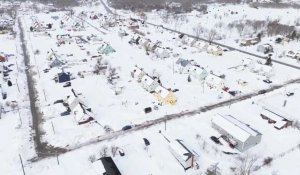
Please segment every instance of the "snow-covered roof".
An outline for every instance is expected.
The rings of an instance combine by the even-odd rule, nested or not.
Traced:
[[[167,96],[169,93],[169,91],[163,87],[162,86],[158,86],[155,90],[155,92],[159,93],[162,98],[168,97]]]
[[[144,75],[141,81],[145,83],[150,86],[154,81],[150,76],[146,75]]]
[[[243,142],[247,140],[250,136],[256,136],[261,134],[244,123],[238,120],[232,116],[230,115],[217,115],[213,117],[212,122],[223,129],[234,138]]]
[[[79,123],[80,122],[86,121],[90,116],[88,116],[88,115],[84,113],[84,111],[81,106],[82,105],[78,105],[74,108],[73,112],[75,120]]]
[[[139,68],[135,68],[137,69],[134,69],[134,77],[136,77],[140,75],[140,74],[144,72]]]
[[[281,121],[285,119],[286,118],[284,118],[281,116],[270,111],[266,109],[264,109],[261,113],[261,115],[263,115],[276,122],[276,123]]]
[[[101,175],[105,173],[105,169],[101,161],[102,160],[98,160],[96,161],[93,163],[92,163],[94,171],[96,172],[94,173]]]
[[[179,155],[182,160],[187,160],[188,157],[192,155],[193,155],[189,149],[188,151],[188,147],[187,149],[186,145],[184,145],[183,141],[175,140],[175,141],[170,143],[170,145],[169,145],[172,150],[176,152],[175,153]],[[181,143],[181,144],[179,143],[180,141]]]

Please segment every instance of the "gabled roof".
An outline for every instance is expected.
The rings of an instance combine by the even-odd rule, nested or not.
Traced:
[[[224,130],[234,138],[243,142],[247,140],[248,138],[252,136],[257,136],[262,134],[252,128],[246,124],[238,120],[232,116],[230,115],[217,115],[213,117],[212,122],[223,129]]]

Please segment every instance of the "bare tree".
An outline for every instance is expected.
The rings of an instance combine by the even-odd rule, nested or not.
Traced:
[[[205,175],[220,175],[221,173],[220,172],[220,168],[218,167],[218,163],[217,163],[213,165],[212,165],[206,170]]]
[[[235,174],[238,175],[251,175],[255,168],[255,163],[257,162],[258,158],[255,156],[251,156],[247,155],[246,157],[240,157],[238,158],[238,162],[237,166],[235,170]]]
[[[217,33],[215,29],[211,29],[208,34],[208,41],[211,46],[212,42],[216,37]]]
[[[111,146],[111,153],[114,158],[116,154],[117,153],[118,147],[116,146]]]
[[[198,25],[193,28],[194,33],[197,37],[197,40],[199,38],[204,31],[204,30],[200,23]]]
[[[107,146],[103,146],[100,152],[100,157],[107,157],[108,155],[108,147]]]
[[[116,68],[109,68],[108,71],[107,79],[109,83],[110,84],[114,85],[116,83],[115,80],[119,78],[119,77],[116,71]]]

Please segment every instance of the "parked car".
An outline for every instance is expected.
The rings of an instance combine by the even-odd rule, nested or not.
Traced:
[[[210,138],[213,142],[217,144],[221,144],[221,143],[217,137],[213,136],[210,137]]]
[[[285,94],[288,96],[289,98],[289,96],[293,96],[295,94],[293,92],[289,92]]]
[[[241,94],[243,92],[239,91],[228,91],[230,92],[227,92],[233,96],[237,96]]]
[[[268,84],[271,84],[272,82],[272,81],[268,79],[264,79],[266,80],[264,80],[262,81]]]
[[[264,90],[260,90],[259,89],[258,94],[264,94],[268,91]]]
[[[132,126],[128,125],[124,126],[122,129],[123,131],[132,129]]]
[[[70,87],[71,86],[71,82],[67,82],[62,86],[65,87]]]

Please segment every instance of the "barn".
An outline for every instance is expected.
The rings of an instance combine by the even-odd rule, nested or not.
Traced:
[[[218,131],[221,135],[226,137],[236,149],[242,152],[243,152],[256,145],[261,141],[262,134],[249,126],[249,125],[242,122],[230,115],[217,115],[212,118],[212,127]]]

